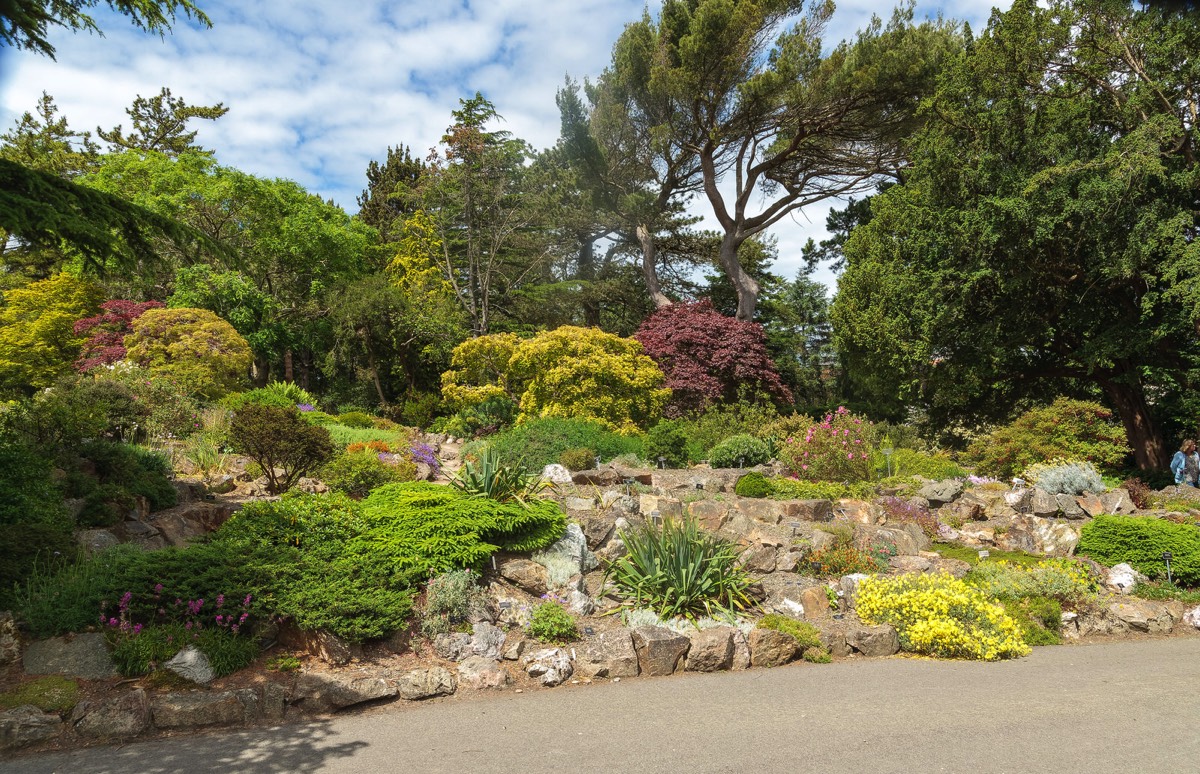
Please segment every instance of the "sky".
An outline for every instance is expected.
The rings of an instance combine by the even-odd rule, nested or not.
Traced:
[[[642,0],[363,0],[351,3],[309,0],[198,0],[213,22],[211,30],[181,18],[166,36],[144,33],[102,5],[93,12],[104,36],[57,30],[50,37],[58,59],[0,47],[0,130],[7,131],[25,111],[33,111],[43,90],[53,96],[62,114],[76,131],[130,125],[125,110],[137,95],[154,96],[165,86],[192,105],[224,104],[230,111],[216,122],[194,121],[199,144],[216,152],[219,163],[261,176],[291,179],[354,214],[369,161],[385,159],[387,146],[407,145],[421,158],[438,142],[460,100],[480,92],[495,104],[506,129],[540,149],[552,146],[558,137],[559,117],[554,97],[566,78],[595,78],[609,62],[612,46],[627,23],[638,20],[646,7]],[[800,266],[800,248],[809,237],[822,239],[827,208],[816,205],[775,226],[781,255],[774,271],[792,277]],[[891,5],[848,0],[839,4],[824,38],[829,45],[851,36],[875,14],[890,15]],[[963,0],[954,4],[917,2],[917,18],[938,14],[967,21],[975,31],[984,28],[992,0]],[[824,269],[814,277],[831,286],[835,278]],[[705,201],[692,208],[704,216]]]

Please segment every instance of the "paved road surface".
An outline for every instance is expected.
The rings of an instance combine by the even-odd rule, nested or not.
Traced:
[[[766,774],[773,772],[865,773],[986,772],[1200,772],[1200,636],[1160,640],[1038,649],[1029,659],[995,664],[962,663],[900,658],[647,680],[634,680],[415,706],[397,705],[323,721],[233,733],[214,733],[57,754],[21,757],[0,763],[0,772],[82,774],[97,772],[355,772],[505,772],[569,774],[580,772],[728,772]]]

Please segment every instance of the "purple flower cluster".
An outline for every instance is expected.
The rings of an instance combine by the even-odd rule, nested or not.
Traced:
[[[296,406],[299,411],[304,412],[311,412],[315,410],[315,408],[312,404],[302,403]]]
[[[440,465],[437,459],[434,449],[429,445],[422,443],[415,443],[410,448],[410,454],[411,458],[414,463],[422,463],[430,467],[435,476],[440,474]]]

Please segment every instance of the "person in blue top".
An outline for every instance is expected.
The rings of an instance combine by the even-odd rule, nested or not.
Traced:
[[[1200,478],[1200,454],[1198,454],[1195,441],[1191,439],[1185,439],[1182,444],[1180,450],[1175,453],[1170,465],[1177,485],[1187,485],[1196,487]]]

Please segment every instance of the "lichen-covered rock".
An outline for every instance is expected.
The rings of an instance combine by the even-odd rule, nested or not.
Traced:
[[[548,572],[544,566],[531,560],[518,558],[506,560],[499,565],[499,572],[502,577],[532,595],[540,597],[548,592],[549,586]]]
[[[14,663],[20,659],[21,655],[20,642],[15,622],[11,612],[5,611],[0,613],[0,666]]]
[[[330,711],[370,701],[397,696],[397,688],[384,679],[377,677],[355,677],[339,674],[324,674],[310,673],[300,675],[296,682],[293,697],[296,702],[303,702],[305,708],[321,711]]]
[[[1157,633],[1170,634],[1174,625],[1174,619],[1168,606],[1144,600],[1130,600],[1110,604],[1107,609],[1107,614],[1119,627],[1146,633]]]
[[[735,630],[731,627],[714,627],[687,633],[690,643],[685,666],[686,671],[703,672],[723,671],[731,668],[734,654],[734,645],[733,634]]]
[[[160,729],[200,727],[204,726],[240,724],[247,720],[247,709],[234,691],[212,692],[191,692],[160,694],[151,698],[151,713],[154,725]]]
[[[506,639],[506,634],[502,629],[485,622],[480,622],[473,625],[473,634],[470,639],[469,648],[471,654],[494,660],[499,659]]]
[[[456,689],[455,677],[443,667],[431,667],[433,668],[411,670],[401,675],[396,681],[398,691],[401,697],[407,700],[420,700],[441,695],[452,695]]]
[[[462,632],[451,632],[436,635],[433,642],[433,647],[436,654],[441,658],[452,661],[460,661],[472,654],[472,636]]]
[[[71,717],[76,732],[83,736],[95,738],[118,739],[131,738],[141,734],[150,724],[150,707],[147,695],[144,690],[138,688],[121,695],[96,702],[83,702],[76,706]]]
[[[799,646],[797,641],[794,637],[775,630],[755,628],[748,633],[748,641],[752,666],[761,667],[773,667],[788,663],[796,658],[799,654]]]
[[[691,642],[687,637],[664,627],[650,626],[643,626],[633,629],[631,635],[641,674],[652,676],[670,675],[681,668]]]
[[[99,633],[76,634],[72,639],[55,638],[31,643],[24,652],[22,662],[25,672],[29,674],[61,674],[84,679],[105,679],[117,676],[118,672],[110,656],[105,636]]]
[[[855,651],[865,656],[878,657],[893,655],[899,651],[900,646],[897,632],[891,625],[884,624],[876,626],[851,625],[846,628],[846,642]]]
[[[539,679],[542,684],[548,687],[554,687],[564,682],[572,676],[573,670],[569,654],[561,648],[548,648],[539,650],[525,656],[523,660],[528,675]]]
[[[605,631],[588,639],[581,648],[577,648],[577,656],[576,667],[581,675],[588,677],[612,678],[635,677],[639,672],[638,655],[634,647],[630,630],[626,628],[618,628]]]
[[[0,750],[13,750],[52,738],[60,732],[62,722],[57,714],[43,712],[35,706],[24,705],[4,712],[0,712]]]
[[[753,545],[744,551],[739,558],[740,565],[748,572],[758,574],[765,574],[774,572],[777,565],[777,549],[771,546],[761,545]]]
[[[458,686],[479,690],[501,688],[508,685],[510,681],[510,676],[497,659],[481,656],[470,656],[462,661],[458,667]]]
[[[954,501],[963,491],[963,481],[956,479],[948,479],[943,481],[933,482],[925,485],[917,492],[918,496],[925,498],[933,508]]]

